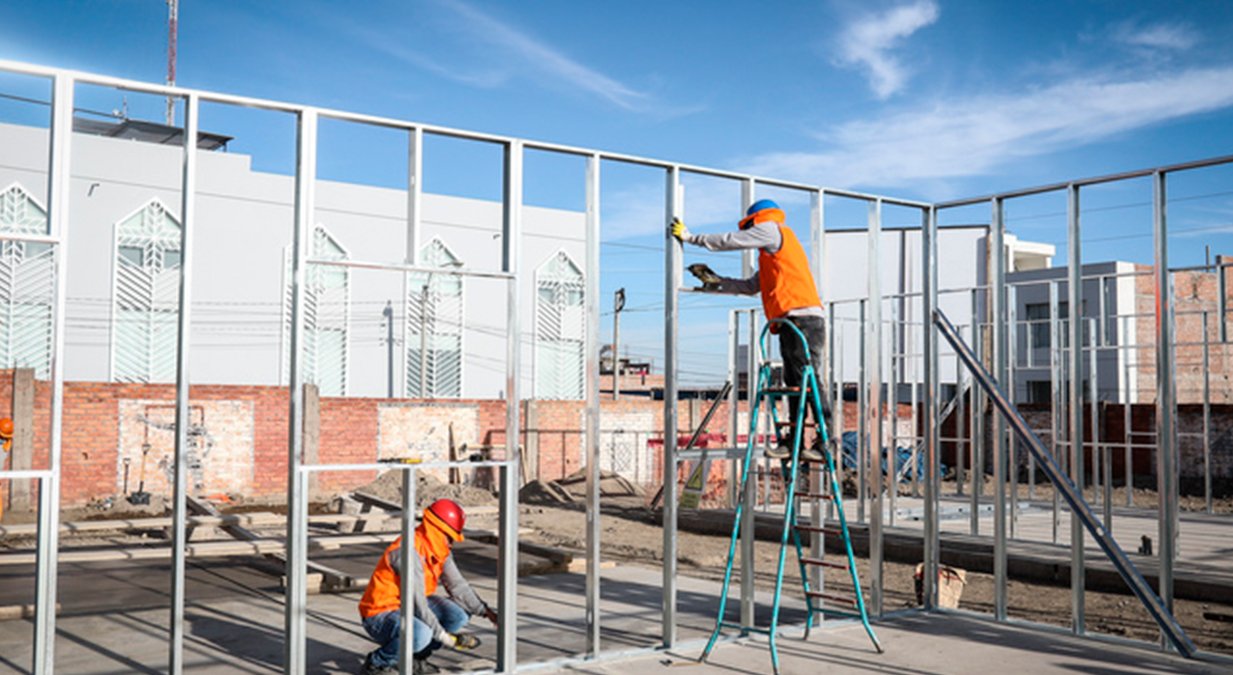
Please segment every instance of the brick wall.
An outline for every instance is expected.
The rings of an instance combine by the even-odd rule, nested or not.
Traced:
[[[62,456],[62,503],[75,507],[96,499],[120,495],[123,452],[133,460],[133,448],[147,441],[152,447],[148,478],[173,447],[171,430],[159,427],[175,397],[172,385],[66,382]],[[212,456],[215,463],[225,456],[228,466],[210,466],[208,474],[246,485],[241,496],[261,501],[285,498],[287,475],[288,400],[284,388],[251,386],[197,386],[190,389],[194,423],[201,412],[215,440],[245,438],[247,446]],[[455,441],[474,447],[504,447],[505,401],[491,400],[425,402],[368,398],[322,398],[319,455],[320,463],[368,463],[380,457],[383,409],[456,407],[471,410],[466,436],[458,432]],[[601,400],[601,466],[614,469],[638,482],[657,486],[662,478],[663,402],[628,397],[620,401]],[[582,468],[585,409],[581,401],[535,401],[536,425],[527,430],[523,413],[524,447],[538,451],[527,465],[538,468],[528,478],[559,479]],[[1214,475],[1233,478],[1233,405],[1213,405],[1211,454]],[[36,381],[34,468],[47,467],[50,396],[49,383]],[[318,496],[354,488],[372,479],[372,472],[320,473]],[[1202,438],[1184,434],[1181,441],[1182,477],[1202,475]],[[678,406],[678,434],[682,444],[706,411],[707,401],[681,401]],[[1122,440],[1124,424],[1121,406],[1112,406],[1106,411],[1102,440],[1116,445]],[[708,430],[708,445],[727,445],[727,402],[720,404]],[[1138,405],[1132,409],[1133,424],[1141,443],[1154,426],[1154,406]],[[707,495],[722,495],[730,472],[726,462],[715,462],[710,472]],[[1201,407],[1185,404],[1179,408],[1179,425],[1184,432],[1201,429]],[[12,398],[12,371],[0,371],[0,411],[9,411]],[[1136,474],[1150,475],[1155,460],[1149,448],[1133,451]],[[158,420],[148,431],[133,425],[133,409]],[[856,429],[856,404],[844,405],[845,430]],[[1047,411],[1025,410],[1042,427],[1048,427]],[[954,463],[951,443],[943,443],[943,462]],[[138,465],[130,464],[130,490],[136,490]],[[1124,454],[1114,451],[1115,470],[1120,476]],[[955,434],[953,420],[942,427],[944,437]],[[903,404],[897,410],[901,424],[911,411]],[[740,441],[744,441],[745,416],[742,412]],[[495,450],[493,458],[504,458],[503,450]],[[124,436],[144,432],[139,440]]]
[[[1216,274],[1208,272],[1189,271],[1173,273],[1175,332],[1174,368],[1178,403],[1202,403],[1204,379],[1208,377],[1211,403],[1233,403],[1233,350],[1218,341],[1218,288]],[[1156,385],[1155,321],[1155,278],[1150,275],[1135,276],[1136,343],[1145,347],[1134,351],[1138,359],[1138,390],[1140,402],[1154,402]],[[1203,312],[1207,312],[1208,368],[1203,368]],[[1151,272],[1152,266],[1139,265],[1136,271]],[[1226,279],[1232,281],[1233,269],[1225,269]],[[1226,295],[1233,293],[1233,282],[1226,285]],[[1233,306],[1232,294],[1226,304]]]

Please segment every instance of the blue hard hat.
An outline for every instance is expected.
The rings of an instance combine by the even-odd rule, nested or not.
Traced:
[[[753,203],[747,210],[746,215],[748,216],[763,210],[770,209],[778,209],[780,208],[778,204],[772,200],[768,199],[762,199]]]

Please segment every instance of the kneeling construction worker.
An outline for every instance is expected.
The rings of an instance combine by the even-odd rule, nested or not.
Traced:
[[[763,198],[750,205],[736,232],[697,235],[691,233],[678,218],[669,223],[670,234],[682,242],[700,246],[712,251],[757,249],[759,253],[758,269],[747,279],[720,277],[705,269],[704,288],[720,293],[760,295],[767,320],[786,319],[799,329],[807,341],[810,357],[808,361],[799,339],[791,332],[773,324],[771,331],[778,334],[783,366],[784,385],[801,386],[805,366],[811,361],[819,384],[819,394],[828,431],[830,427],[832,407],[827,387],[823,385],[823,359],[825,352],[825,315],[805,251],[793,231],[785,225],[785,214],[776,202]],[[801,449],[801,458],[806,461],[823,461],[819,440],[815,438],[814,446]],[[790,456],[790,447],[780,445],[766,450],[766,455],[777,460]],[[789,420],[796,420],[797,397],[789,397]]]
[[[413,629],[408,641],[413,650],[413,674],[437,672],[435,667],[427,663],[428,656],[443,646],[461,650],[475,649],[480,643],[472,633],[459,632],[468,622],[470,616],[482,616],[497,626],[497,615],[474,591],[457,568],[451,554],[452,543],[462,540],[465,517],[462,507],[452,500],[439,499],[424,510],[421,524],[415,530],[414,545],[416,555],[412,559],[415,589]],[[385,550],[375,569],[359,605],[363,627],[379,647],[366,656],[363,673],[397,673],[399,654],[401,591],[401,536]],[[439,586],[444,588],[447,597],[434,594]]]

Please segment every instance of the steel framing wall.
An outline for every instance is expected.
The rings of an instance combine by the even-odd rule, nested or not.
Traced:
[[[521,363],[518,339],[523,313],[518,290],[524,275],[520,255],[524,151],[533,150],[585,158],[586,200],[586,290],[590,299],[586,320],[586,584],[587,658],[600,655],[599,378],[600,173],[604,162],[635,164],[665,172],[665,221],[684,215],[682,173],[739,181],[748,202],[760,186],[803,192],[810,199],[811,255],[819,279],[824,256],[826,198],[854,200],[868,204],[868,300],[862,302],[862,378],[860,430],[865,439],[861,467],[869,509],[872,613],[883,615],[882,577],[883,499],[895,476],[884,476],[874,452],[886,436],[882,363],[905,358],[907,350],[888,343],[881,313],[890,298],[894,327],[904,318],[894,299],[917,295],[926,318],[938,309],[938,212],[985,202],[991,206],[992,270],[989,299],[993,374],[999,382],[1008,378],[1008,313],[1003,208],[1007,199],[1062,190],[1068,195],[1070,345],[1081,346],[1079,193],[1086,186],[1143,177],[1154,181],[1156,344],[1172,345],[1173,314],[1167,241],[1166,180],[1170,174],[1233,162],[1225,157],[936,204],[835,189],[641,157],[467,131],[308,106],[147,83],[0,60],[0,71],[50,80],[52,89],[47,205],[50,235],[2,233],[0,240],[46,243],[56,247],[49,458],[46,469],[0,472],[0,480],[39,480],[34,670],[40,674],[54,672],[61,442],[66,279],[70,221],[67,196],[75,86],[88,84],[179,99],[184,109],[185,139],[196,139],[202,102],[255,108],[292,115],[296,121],[295,221],[292,247],[288,459],[287,580],[285,610],[285,669],[303,673],[307,667],[307,488],[311,473],[391,468],[384,464],[310,465],[303,460],[304,309],[306,272],[313,265],[496,279],[507,286],[506,459],[484,464],[500,471],[499,635],[497,669],[505,673],[516,669],[517,487]],[[396,263],[315,258],[309,254],[315,206],[318,123],[325,118],[406,131],[409,162],[406,261]],[[419,262],[424,134],[495,144],[504,150],[502,265],[496,270],[424,267]],[[181,251],[176,377],[176,418],[172,592],[168,670],[179,674],[184,668],[186,466],[193,253],[198,151],[188,142],[183,153],[180,213]],[[1159,435],[1161,601],[1171,611],[1178,510],[1175,401],[1169,348],[1157,350],[1157,420]],[[880,287],[880,234],[886,205],[918,210],[921,218],[922,292],[885,295]],[[665,331],[664,476],[675,476],[682,457],[677,451],[678,305],[683,282],[681,245],[665,233]],[[928,422],[921,443],[925,458],[924,497],[925,609],[936,609],[939,552],[939,429]],[[664,485],[662,647],[677,644],[677,493],[675,480]],[[995,619],[1006,620],[1006,455],[1009,447],[1006,428],[1000,424],[993,431],[995,485]],[[924,380],[922,400],[927,421],[940,419],[939,332],[931,323],[921,331]],[[1082,485],[1081,430],[1084,425],[1081,378],[1073,378],[1067,397],[1072,443],[1071,478]],[[449,464],[399,465],[404,474],[404,514],[412,514],[415,471]],[[1083,633],[1083,574],[1075,574],[1072,605],[1074,632]],[[742,572],[742,616],[752,617],[752,575]],[[1081,572],[1083,532],[1076,521],[1072,534],[1073,566]],[[1082,372],[1082,348],[1070,350],[1070,371]],[[403,535],[410,536],[414,517],[403,517]],[[747,537],[741,552],[751,558],[752,537]],[[734,344],[740,327],[734,320],[731,331]],[[1223,340],[1226,316],[1218,318]]]

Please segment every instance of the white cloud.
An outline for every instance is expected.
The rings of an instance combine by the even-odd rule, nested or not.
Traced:
[[[1026,92],[947,97],[925,106],[872,119],[846,123],[817,137],[830,147],[813,152],[767,153],[752,160],[754,172],[833,186],[905,186],[989,173],[995,167],[1027,157],[1040,155],[1105,139],[1115,134],[1200,113],[1233,106],[1233,67],[1173,71],[1139,79],[1076,79]]]
[[[1144,26],[1130,20],[1115,25],[1112,29],[1113,40],[1134,48],[1169,51],[1185,51],[1197,44],[1200,38],[1198,31],[1189,25],[1178,23],[1163,23]]]
[[[566,85],[578,88],[627,110],[638,111],[649,109],[651,102],[648,95],[632,88],[611,77],[577,62],[545,43],[459,0],[445,0],[439,3],[457,14],[461,20],[460,24],[474,40],[485,42],[500,49],[506,57],[512,58]]]
[[[938,5],[932,0],[916,0],[881,13],[863,16],[846,27],[840,39],[839,61],[843,64],[865,68],[868,72],[871,87],[879,99],[886,99],[901,89],[907,81],[908,70],[892,52],[898,43],[937,20],[939,15]]]

